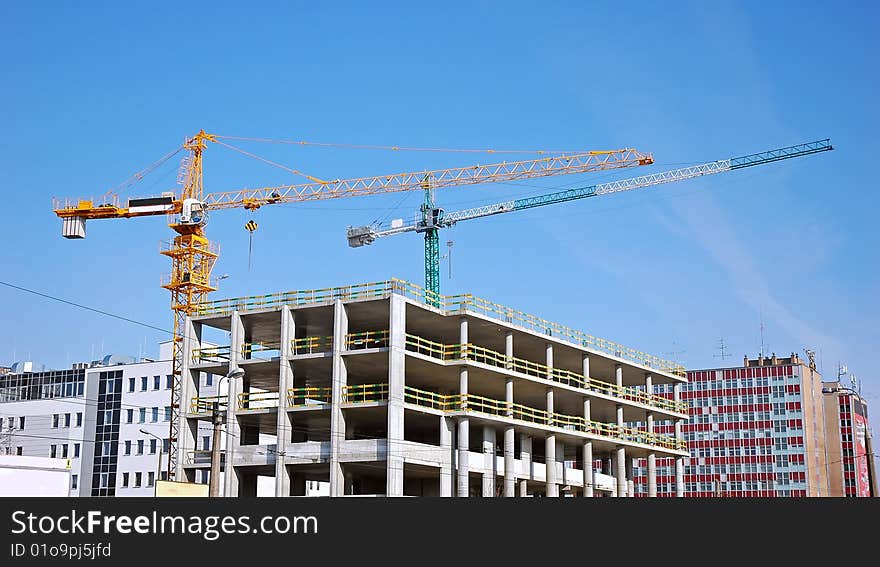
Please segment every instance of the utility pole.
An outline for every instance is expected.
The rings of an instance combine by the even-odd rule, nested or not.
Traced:
[[[212,414],[213,432],[211,460],[211,468],[209,482],[209,497],[220,497],[220,465],[221,455],[220,451],[221,439],[221,430],[223,423],[223,416],[220,410],[220,406],[219,401],[214,401],[212,405]]]

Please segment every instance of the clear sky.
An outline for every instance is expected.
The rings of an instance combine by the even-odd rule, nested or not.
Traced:
[[[647,351],[680,359],[691,368],[737,364],[760,349],[762,320],[767,350],[782,354],[815,348],[826,378],[834,376],[839,361],[860,377],[873,409],[874,430],[880,432],[880,378],[877,373],[878,259],[876,168],[878,16],[877,3],[779,2],[481,2],[220,3],[10,2],[0,6],[0,181],[5,239],[1,279],[169,329],[172,317],[158,277],[170,269],[157,244],[171,236],[163,217],[89,223],[85,241],[63,240],[50,197],[99,195],[169,151],[201,128],[220,134],[342,143],[497,149],[608,149],[628,146],[655,153],[654,171],[830,137],[836,151],[710,178],[463,223],[440,236],[455,241],[451,281],[444,270],[444,292],[470,292]],[[213,214],[208,230],[224,252],[214,274],[229,274],[218,297],[375,281],[393,276],[423,282],[422,242],[415,234],[392,238],[358,250],[345,246],[344,226],[413,214],[421,195],[394,195]],[[57,368],[107,352],[155,355],[163,334],[1,287],[0,363],[29,358]],[[354,150],[242,144],[246,149],[319,177],[336,178],[488,162],[486,155]],[[213,145],[204,158],[207,191],[299,181],[290,174]],[[444,190],[437,199],[449,209],[622,176],[599,174],[561,177],[509,185]],[[148,195],[175,188],[176,161],[152,174],[124,195]],[[259,222],[250,272],[244,223],[251,218]],[[722,337],[732,356],[721,361],[717,345]]]

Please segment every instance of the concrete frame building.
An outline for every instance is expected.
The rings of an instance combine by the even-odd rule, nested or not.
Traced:
[[[0,376],[0,453],[12,456],[70,459],[70,496],[153,496],[155,479],[166,477],[171,390],[171,348],[168,342],[161,344],[159,360],[135,360],[130,357],[111,355],[89,363],[75,363],[71,369],[32,371],[42,367],[24,364],[13,365],[10,372]],[[203,391],[210,392],[216,385],[211,376],[200,376]],[[203,426],[199,440],[210,439],[210,426]]]
[[[815,368],[793,352],[790,357],[780,358],[775,355],[753,359],[744,358],[742,366],[688,371],[688,382],[681,397],[689,404],[690,417],[684,428],[684,436],[691,454],[685,461],[685,497],[797,497],[830,495],[826,470],[826,439],[821,376]],[[660,496],[671,496],[675,494],[670,484],[673,463],[665,459],[657,464],[660,472]],[[648,495],[647,462],[639,462],[636,469],[637,495]],[[669,425],[660,425],[659,431],[669,431]]]
[[[851,388],[842,386],[839,381],[823,382],[825,424],[827,434],[826,445],[830,496],[851,497],[874,497],[878,495],[876,467],[874,461],[873,441],[868,419],[868,406],[866,400]]]
[[[633,461],[645,457],[650,481],[656,459],[669,457],[675,464],[677,493],[684,493],[683,458],[688,455],[681,431],[688,412],[679,392],[686,381],[683,369],[661,359],[470,295],[430,297],[419,287],[396,279],[385,282],[207,302],[187,321],[184,345],[182,407],[177,478],[193,481],[210,466],[205,454],[197,451],[198,432],[209,419],[213,402],[220,402],[226,413],[227,431],[224,458],[224,495],[255,496],[261,483],[273,483],[275,496],[305,495],[307,483],[329,483],[329,495],[446,496],[633,496]],[[205,391],[197,377],[204,372],[227,376],[241,368],[244,377],[230,377],[219,397]],[[672,398],[653,394],[656,386],[670,388]],[[669,423],[671,435],[657,432],[654,423]],[[203,346],[207,340],[222,347]]]

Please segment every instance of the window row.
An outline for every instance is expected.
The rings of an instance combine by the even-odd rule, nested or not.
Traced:
[[[159,375],[155,375],[151,377],[143,376],[139,378],[133,377],[128,377],[128,392],[135,392],[138,385],[137,391],[145,392],[149,389],[156,392],[162,388],[162,377]],[[173,387],[173,375],[166,375],[164,382],[164,389],[169,390]]]

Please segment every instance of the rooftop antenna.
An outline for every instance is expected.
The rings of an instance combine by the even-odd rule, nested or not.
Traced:
[[[684,349],[679,350],[675,350],[678,345],[674,339],[672,342],[672,349],[674,350],[664,352],[663,355],[677,360],[681,354],[687,353]]]
[[[809,362],[809,368],[814,371],[816,370],[816,351],[814,350],[805,348],[804,351],[808,358]]]
[[[760,335],[760,357],[766,357],[767,347],[765,343],[765,331],[766,327],[764,321],[762,312],[759,312],[759,317],[760,321],[759,325]]]
[[[712,356],[716,358],[721,358],[722,361],[731,355],[727,351],[727,346],[723,337],[718,339],[717,344],[718,344],[717,348],[720,353]]]
[[[448,240],[446,244],[448,250],[444,257],[444,258],[448,259],[448,278],[452,280],[452,250],[454,245],[454,241]]]

